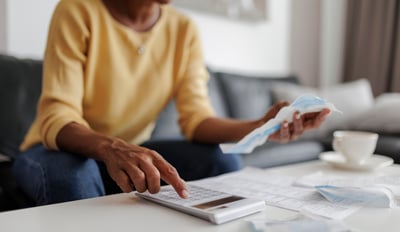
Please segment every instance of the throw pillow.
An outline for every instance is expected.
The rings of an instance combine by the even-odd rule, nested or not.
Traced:
[[[400,134],[400,111],[397,109],[400,109],[400,93],[385,93],[377,97],[374,104],[369,110],[365,112],[352,122],[352,129],[359,130],[363,130],[375,132],[385,134]]]
[[[315,139],[329,137],[333,131],[339,129],[345,129],[349,128],[349,123],[367,111],[373,104],[374,100],[370,84],[366,79],[360,79],[355,81],[338,84],[330,87],[320,89],[291,84],[281,83],[274,84],[271,90],[276,100],[282,100],[291,102],[297,98],[300,95],[307,93],[314,94],[331,102],[332,102],[341,113],[337,112],[332,112],[330,116],[326,120],[318,129],[312,130],[305,132],[302,138]]]

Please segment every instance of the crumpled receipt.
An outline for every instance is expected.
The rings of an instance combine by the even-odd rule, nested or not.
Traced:
[[[223,153],[251,153],[256,147],[261,145],[265,143],[270,135],[277,131],[281,128],[281,123],[285,120],[291,123],[293,115],[297,110],[302,114],[313,112],[318,112],[326,108],[330,109],[332,113],[333,111],[340,112],[334,105],[326,100],[311,94],[305,94],[300,96],[293,102],[288,106],[282,108],[273,119],[270,120],[260,127],[255,129],[238,142],[233,144],[231,143],[220,144],[220,147]]]
[[[352,204],[356,205],[373,207],[384,208],[393,208],[397,207],[397,203],[394,194],[388,188],[375,186],[369,187],[342,187],[330,185],[323,185],[321,186],[316,186],[317,191],[328,200],[335,203],[346,204]]]

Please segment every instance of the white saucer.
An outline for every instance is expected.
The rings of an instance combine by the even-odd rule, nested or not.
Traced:
[[[375,154],[365,161],[364,163],[360,164],[352,164],[348,163],[342,155],[333,151],[329,151],[331,152],[324,152],[320,154],[319,158],[324,161],[331,165],[333,167],[343,169],[351,170],[364,171],[368,171],[388,166],[394,163],[393,159],[389,157],[376,154]]]

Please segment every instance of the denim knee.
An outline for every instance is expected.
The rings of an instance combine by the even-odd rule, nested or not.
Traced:
[[[213,149],[212,156],[213,161],[215,164],[218,171],[218,174],[222,174],[239,170],[241,168],[242,164],[241,156],[238,154],[225,154],[223,153],[217,144]]]
[[[14,163],[13,171],[18,184],[22,189],[26,193],[39,205],[42,205],[101,196],[105,194],[104,188],[99,170],[95,160],[86,158],[82,156],[64,152],[46,150],[42,145],[38,145],[18,155]]]
[[[223,154],[218,145],[212,144],[194,143],[182,140],[162,140],[158,141],[149,141],[143,144],[142,145],[158,152],[177,169],[181,177],[185,180],[194,180],[213,176],[229,172],[235,171],[241,168],[241,157],[236,154]]]

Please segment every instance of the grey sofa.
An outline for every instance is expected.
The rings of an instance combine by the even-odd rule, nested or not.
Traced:
[[[37,102],[40,94],[41,86],[42,63],[40,60],[24,59],[4,55],[0,55],[0,105],[3,110],[0,116],[0,153],[8,157],[10,161],[0,163],[0,210],[25,207],[31,205],[29,199],[24,198],[22,193],[15,184],[11,172],[12,160],[18,151],[18,147],[35,116]],[[211,79],[209,84],[212,103],[220,116],[239,118],[254,118],[262,116],[274,100],[271,95],[268,88],[270,81],[280,81],[297,82],[296,78],[292,76],[277,78],[249,77],[219,72],[210,71]],[[323,148],[320,143],[313,141],[300,141],[284,145],[269,143],[259,148],[251,155],[243,155],[244,165],[254,165],[260,167],[267,167],[292,163],[315,159]],[[151,139],[176,139],[183,138],[176,123],[177,114],[174,107],[174,102],[171,102],[160,116]]]
[[[18,147],[35,116],[37,103],[41,88],[42,63],[40,60],[24,59],[4,55],[0,55],[0,106],[2,110],[0,117],[0,153],[9,159],[9,161],[0,161],[0,211],[33,206],[33,202],[26,198],[15,183],[11,171],[12,159],[18,151]],[[261,117],[275,100],[272,95],[270,89],[271,83],[285,81],[299,84],[297,78],[293,76],[280,77],[260,76],[249,76],[209,70],[211,77],[209,84],[209,92],[213,106],[220,116],[245,119]],[[320,152],[330,149],[330,138],[322,138],[318,140],[300,140],[286,144],[281,144],[269,142],[257,148],[252,154],[242,155],[244,165],[250,165],[263,168],[300,162],[317,159]],[[177,115],[172,101],[161,114],[151,139],[178,139],[182,137],[176,122]],[[398,136],[392,135],[382,135],[379,140],[377,150],[379,154],[387,155],[394,158],[395,162],[399,162],[400,140]]]
[[[216,72],[209,69],[210,76],[209,89],[209,94],[213,107],[219,116],[226,117],[244,119],[253,119],[262,117],[275,100],[270,90],[271,83],[276,82],[285,82],[298,83],[298,79],[294,76],[275,77],[265,76],[252,76],[235,74],[223,72]],[[263,168],[300,162],[316,159],[324,147],[319,141],[304,140],[300,140],[286,144],[282,144],[269,142],[257,148],[250,154],[242,154],[244,167],[249,165]],[[177,124],[177,113],[173,101],[165,108],[158,121],[155,129],[152,135],[152,139],[160,139],[183,138],[181,133]]]

